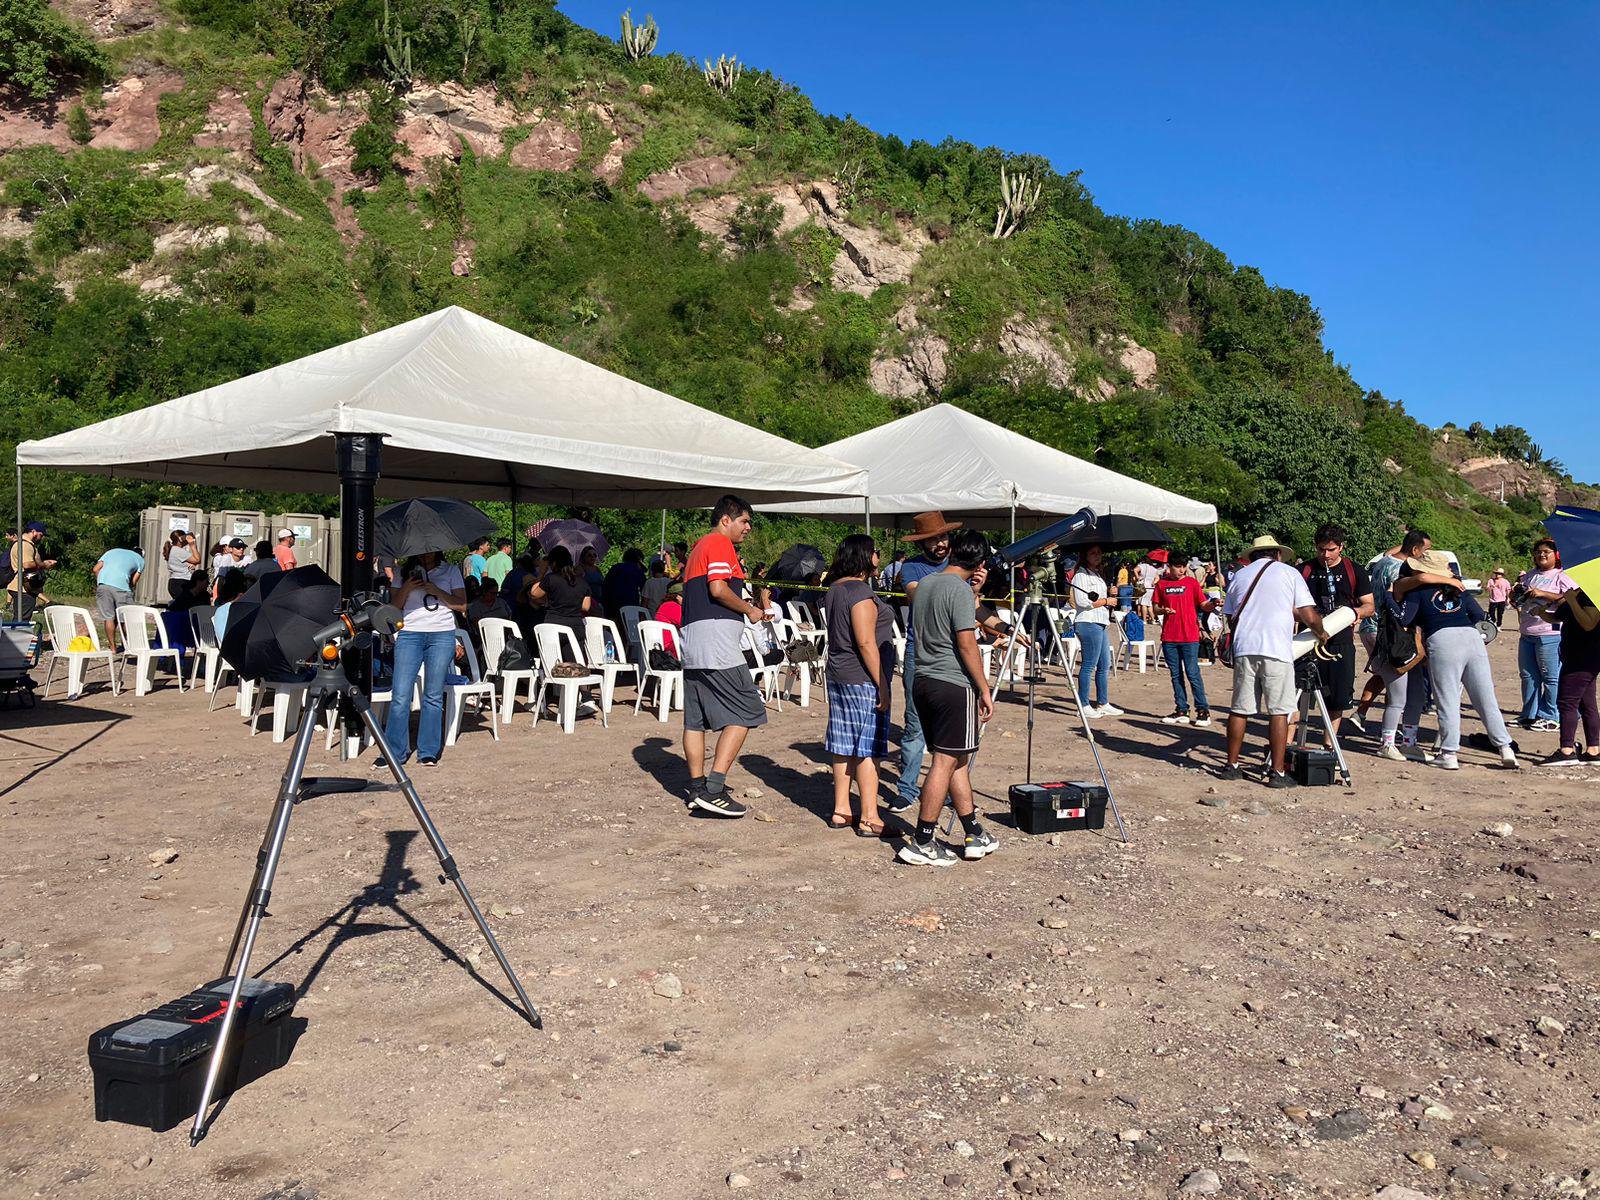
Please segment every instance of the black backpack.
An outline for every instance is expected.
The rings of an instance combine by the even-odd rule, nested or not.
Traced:
[[[1401,623],[1400,610],[1385,590],[1378,599],[1377,628],[1371,655],[1372,669],[1386,668],[1403,676],[1424,658],[1414,631]]]

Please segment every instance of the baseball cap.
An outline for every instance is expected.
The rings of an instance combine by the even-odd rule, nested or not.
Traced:
[[[44,523],[39,521],[31,521],[26,524],[24,528],[24,532],[37,532],[42,534],[46,532],[46,527]]]
[[[277,531],[277,539],[281,541],[286,538],[295,538],[296,536],[293,530],[284,528]]]
[[[1152,561],[1157,563],[1166,564],[1169,559],[1168,551],[1164,549],[1159,548],[1149,551],[1148,558]]]
[[[230,548],[236,548],[243,549],[247,548],[247,543],[241,538],[235,537],[230,540],[228,544]]]

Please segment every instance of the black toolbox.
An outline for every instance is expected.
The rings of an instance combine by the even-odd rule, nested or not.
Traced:
[[[1014,784],[1009,790],[1010,811],[1018,829],[1030,834],[1039,834],[1082,829],[1097,830],[1104,828],[1108,795],[1105,787],[1098,783],[1078,782]]]
[[[95,1119],[144,1126],[157,1132],[168,1130],[195,1115],[212,1054],[227,1006],[232,980],[223,978],[134,1018],[104,1027],[89,1038],[88,1055],[94,1078]],[[241,988],[239,1005],[214,1100],[285,1064],[305,1021],[291,1019],[296,993],[291,985],[247,978]]]
[[[1290,747],[1288,753],[1288,772],[1301,786],[1330,786],[1336,783],[1337,761],[1332,751],[1325,748],[1295,745]]]

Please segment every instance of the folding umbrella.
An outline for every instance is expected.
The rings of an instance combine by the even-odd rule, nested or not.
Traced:
[[[829,561],[820,548],[802,543],[793,545],[784,550],[769,572],[776,580],[792,582],[803,582],[808,575],[825,571]]]
[[[1093,524],[1057,543],[1063,550],[1098,544],[1111,551],[1158,547],[1170,544],[1171,538],[1161,527],[1146,519],[1119,514],[1108,514],[1097,518]]]
[[[1600,511],[1574,506],[1562,505],[1543,521],[1544,526],[1556,543],[1561,556],[1562,569],[1577,582],[1592,602],[1600,606]]]
[[[476,538],[492,535],[496,529],[496,522],[474,505],[455,499],[430,497],[400,501],[378,511],[376,515],[377,554],[395,561],[426,552],[442,552],[467,546]]]
[[[541,523],[537,536],[545,554],[557,547],[565,547],[576,562],[580,558],[583,550],[593,548],[598,558],[604,558],[609,548],[609,542],[597,526],[581,520],[562,518]]]
[[[340,587],[321,567],[307,566],[265,575],[230,606],[221,648],[224,659],[244,678],[284,681],[305,677],[310,671],[309,661],[318,650],[313,634],[333,623],[340,600]]]

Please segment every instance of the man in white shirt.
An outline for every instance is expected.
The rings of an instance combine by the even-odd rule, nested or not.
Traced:
[[[1227,728],[1227,762],[1219,776],[1225,780],[1243,777],[1239,767],[1248,716],[1268,716],[1271,765],[1266,782],[1270,788],[1287,788],[1295,785],[1285,771],[1289,716],[1296,708],[1293,638],[1297,619],[1325,639],[1321,615],[1300,572],[1281,560],[1287,549],[1269,535],[1258,538],[1250,546],[1249,563],[1235,574],[1226,594],[1223,610],[1231,624],[1234,667],[1233,694]]]

